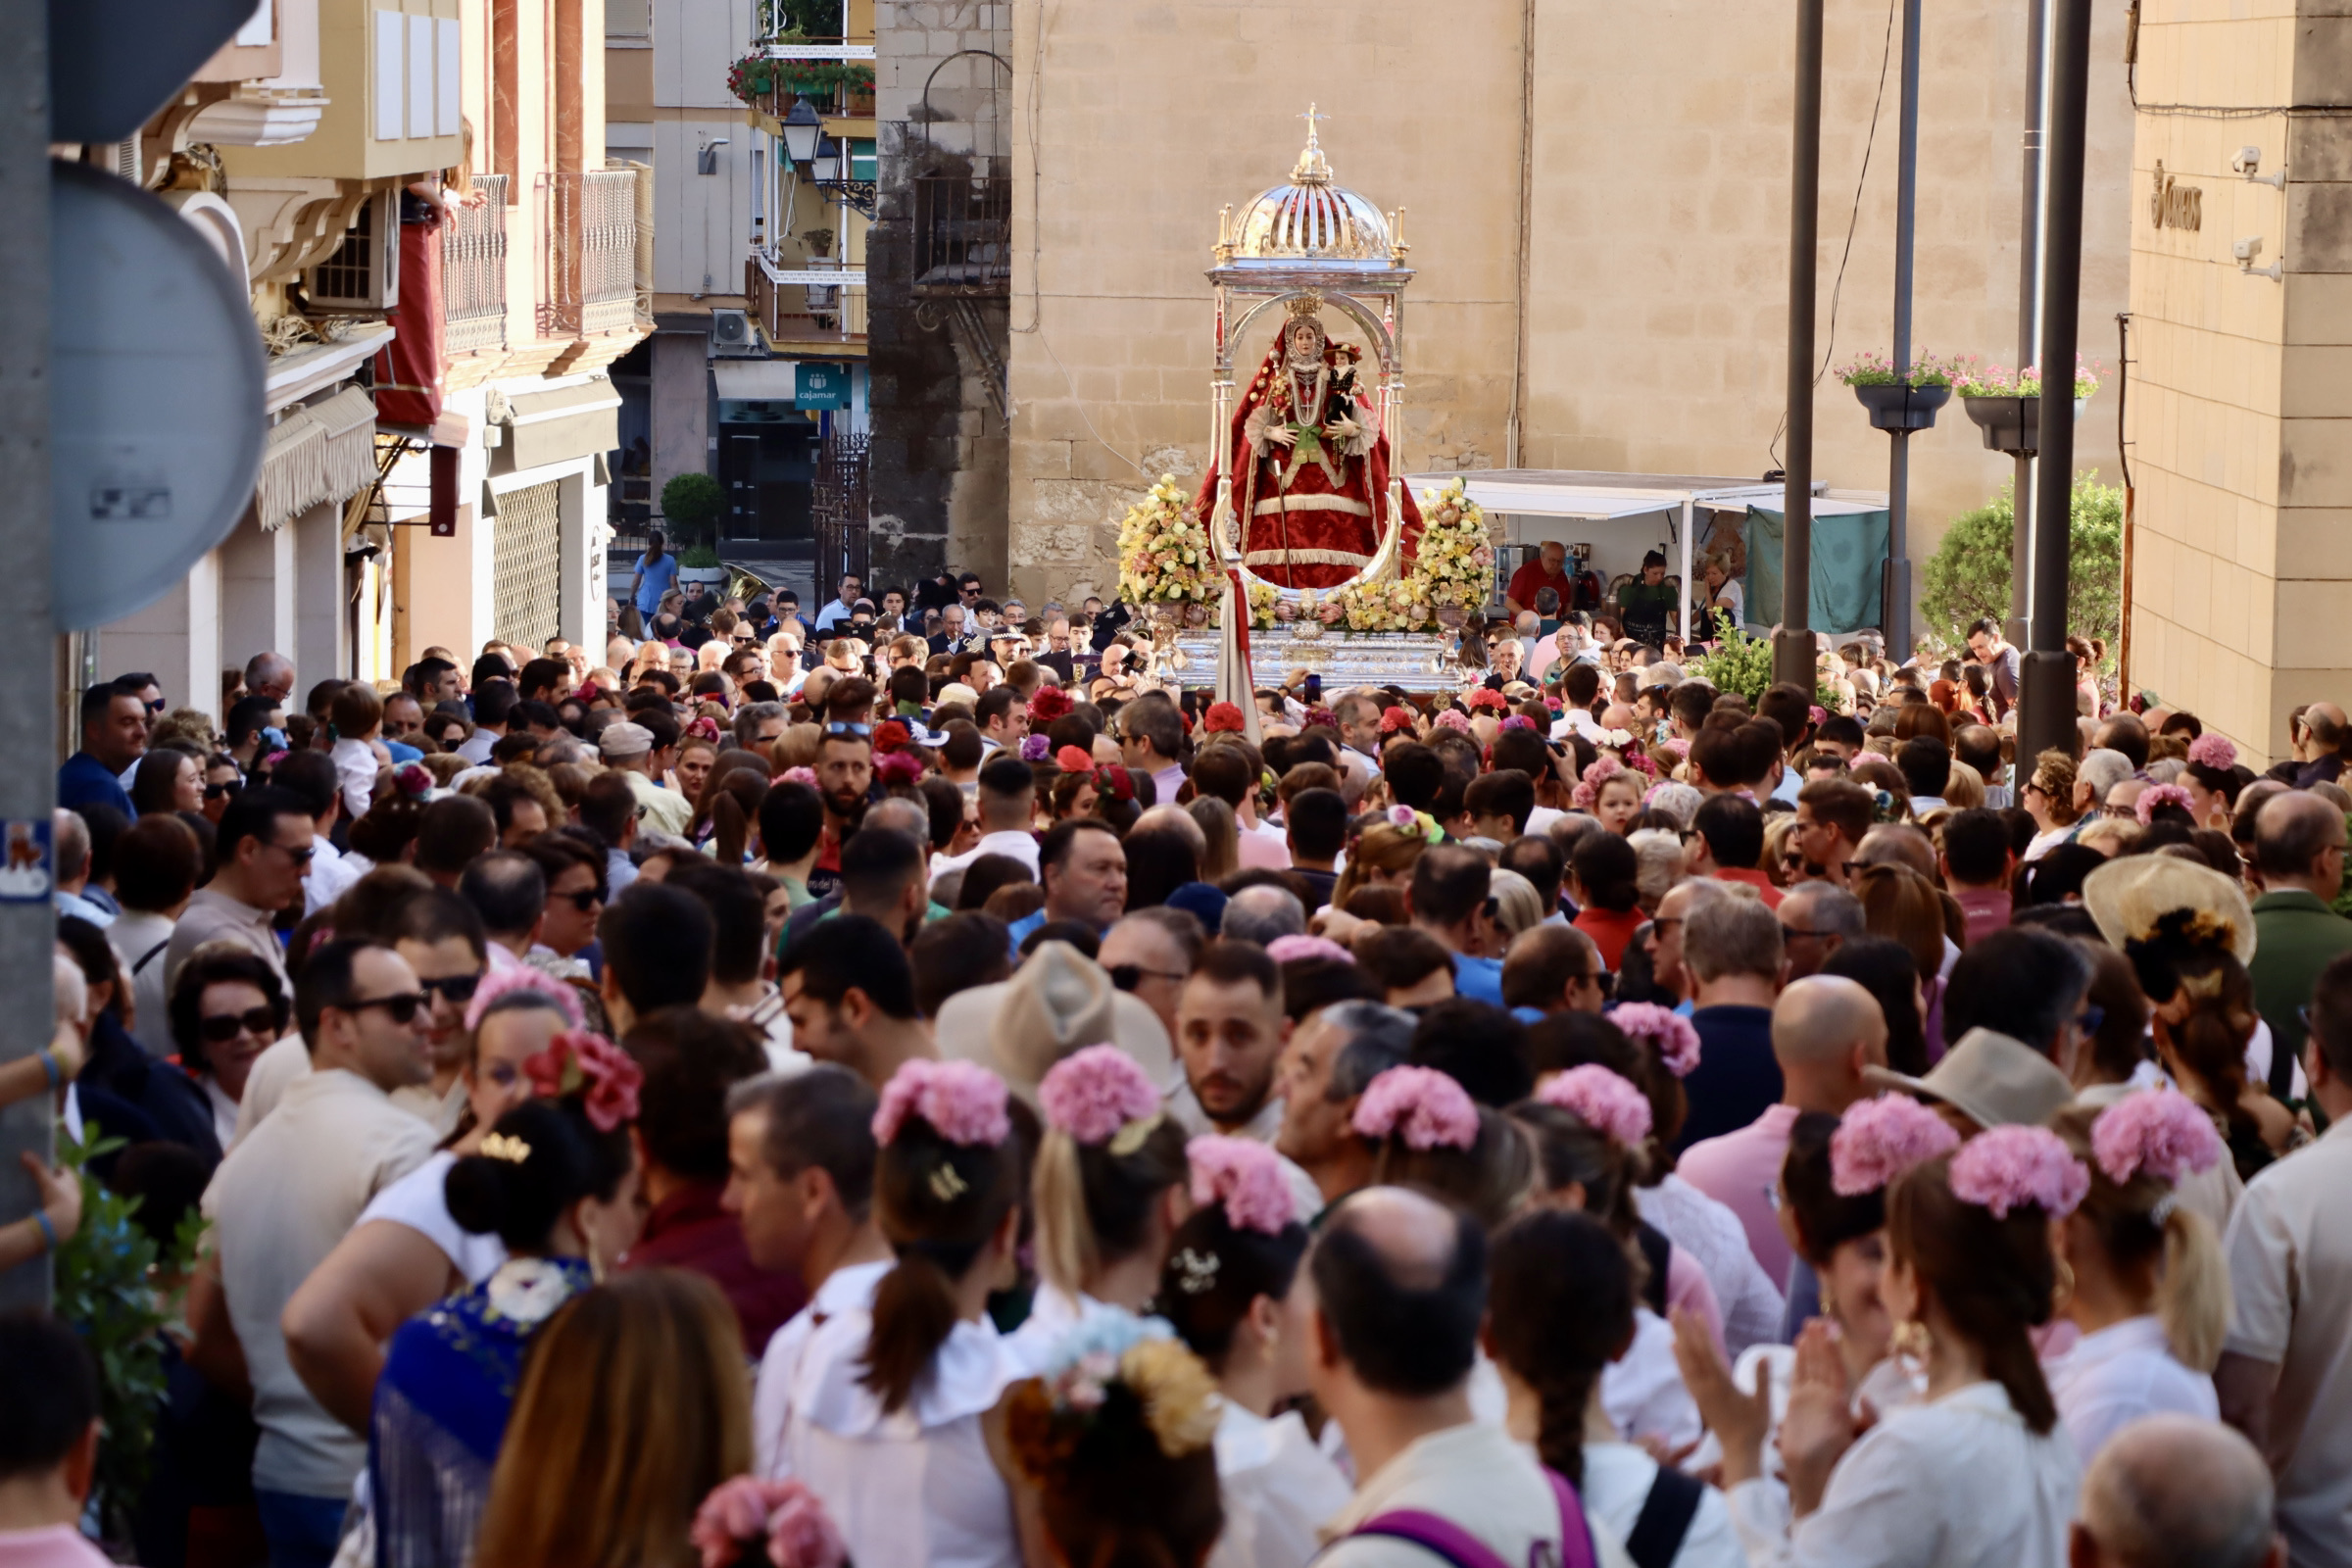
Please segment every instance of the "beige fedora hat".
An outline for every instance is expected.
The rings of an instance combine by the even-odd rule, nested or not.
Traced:
[[[2202,863],[2166,855],[2135,855],[2113,860],[2093,870],[2082,882],[2082,903],[2107,942],[2121,952],[2129,941],[2145,941],[2154,934],[2159,918],[2181,909],[2195,910],[2228,927],[2231,950],[2242,964],[2250,962],[2256,952],[2256,927],[2246,896],[2239,882]]]
[[[1130,1055],[1163,1091],[1175,1081],[1173,1048],[1157,1015],[1143,1002],[1116,989],[1105,970],[1066,942],[1042,942],[1010,980],[967,989],[948,999],[936,1021],[936,1039],[942,1058],[971,1060],[998,1073],[1018,1096],[1032,1102],[1044,1074],[1060,1059],[1092,1044],[1111,1043]]]
[[[1875,1088],[1895,1090],[1948,1103],[1986,1129],[2002,1125],[2040,1125],[2075,1097],[2075,1088],[2065,1073],[2040,1054],[2013,1038],[1983,1028],[1972,1028],[1926,1076],[1916,1078],[1880,1067],[1865,1068],[1864,1079]]]

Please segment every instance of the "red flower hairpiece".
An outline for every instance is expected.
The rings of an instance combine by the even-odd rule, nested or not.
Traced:
[[[1127,767],[1120,764],[1105,764],[1095,768],[1095,779],[1099,794],[1107,794],[1118,803],[1129,803],[1135,799],[1134,786]]]
[[[1066,745],[1059,748],[1054,755],[1054,762],[1065,773],[1091,772],[1095,766],[1094,760],[1087,752],[1076,746]]]
[[[1502,710],[1507,710],[1508,704],[1500,692],[1490,689],[1482,688],[1470,694],[1469,705],[1473,710],[1484,709]]]
[[[1410,713],[1403,708],[1392,706],[1383,710],[1380,723],[1381,734],[1386,735],[1411,730],[1413,720]]]
[[[1207,733],[1242,732],[1246,729],[1246,720],[1241,709],[1235,704],[1228,702],[1220,702],[1213,705],[1207,710],[1204,719],[1204,725]]]
[[[907,725],[897,719],[891,719],[879,726],[873,733],[873,749],[877,757],[902,750],[912,743],[911,732]]]
[[[876,777],[886,783],[918,784],[926,772],[922,759],[909,749],[888,753],[875,759],[872,768]]]
[[[524,1059],[522,1069],[535,1095],[549,1099],[576,1091],[583,1092],[583,1111],[592,1124],[607,1134],[637,1115],[644,1072],[628,1054],[604,1037],[585,1030],[567,1030],[558,1034],[544,1050]]]
[[[1335,713],[1327,707],[1318,705],[1307,710],[1302,728],[1326,727],[1335,729],[1339,728]]]
[[[696,717],[684,726],[683,735],[685,739],[700,740],[714,744],[719,741],[720,733],[716,720],[705,715]]]
[[[1074,708],[1074,701],[1067,692],[1056,686],[1041,685],[1028,701],[1029,717],[1033,725],[1049,724],[1072,711]]]

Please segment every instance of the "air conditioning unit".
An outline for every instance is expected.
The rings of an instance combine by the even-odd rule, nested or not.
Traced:
[[[739,309],[715,308],[710,313],[710,340],[711,358],[760,357],[762,352],[746,311]]]
[[[390,310],[399,304],[400,191],[395,188],[375,192],[358,210],[340,245],[326,260],[305,271],[305,287],[314,309],[350,312]]]

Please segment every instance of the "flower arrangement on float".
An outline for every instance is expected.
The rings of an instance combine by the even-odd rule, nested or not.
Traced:
[[[1463,481],[1456,477],[1441,489],[1425,492],[1422,501],[1424,524],[1410,578],[1424,586],[1432,604],[1456,604],[1472,608],[1486,604],[1492,592],[1494,556],[1482,508],[1468,498]]]
[[[1119,526],[1120,595],[1131,604],[1214,601],[1217,576],[1214,554],[1205,524],[1200,519],[1172,474],[1163,474],[1143,499],[1128,510]]]

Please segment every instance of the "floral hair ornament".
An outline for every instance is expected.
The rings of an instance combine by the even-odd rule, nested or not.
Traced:
[[[1590,1126],[1623,1147],[1638,1149],[1649,1138],[1653,1125],[1653,1111],[1645,1096],[1621,1075],[1604,1066],[1587,1063],[1552,1075],[1538,1086],[1535,1098],[1544,1103],[1575,1113]]]
[[[2157,809],[2166,805],[2177,806],[2193,815],[2193,802],[2186,789],[2177,784],[2158,784],[2146,788],[2138,797],[2134,808],[2137,820],[2143,826],[2151,825]]]
[[[1113,1156],[1124,1157],[1136,1152],[1164,1116],[1160,1093],[1141,1067],[1115,1045],[1100,1044],[1076,1052],[1050,1068],[1039,1085],[1039,1103],[1049,1128],[1065,1134],[1082,1146],[1106,1146]]]
[[[714,719],[705,715],[692,719],[683,727],[682,736],[684,740],[699,740],[714,745],[718,742],[720,734],[719,727]]]
[[[1469,696],[1469,706],[1474,710],[1507,710],[1508,703],[1499,691],[1481,687]]]
[[[1421,837],[1428,846],[1442,845],[1445,836],[1442,826],[1429,814],[1404,805],[1390,807],[1384,814],[1387,822],[1398,831]]]
[[[1399,1066],[1382,1072],[1365,1088],[1351,1121],[1357,1135],[1380,1141],[1396,1135],[1411,1148],[1420,1152],[1445,1146],[1468,1151],[1475,1146],[1479,1131],[1478,1108],[1458,1083],[1445,1073],[1425,1067]]]
[[[1967,1142],[1952,1158],[1949,1176],[1952,1193],[1966,1202],[1988,1209],[1996,1219],[2006,1219],[2013,1209],[2029,1205],[2038,1206],[2050,1218],[2063,1218],[2072,1213],[2088,1192],[2091,1174],[2055,1134],[2039,1126],[2009,1125],[1996,1127]]]
[[[413,798],[423,798],[437,786],[433,774],[419,762],[409,761],[399,764],[393,771],[394,783],[400,794]]]
[[[787,768],[780,776],[778,782],[800,784],[813,789],[818,787],[818,781],[813,768],[804,765]]]
[[[1219,702],[1211,706],[1207,710],[1203,721],[1206,732],[1211,734],[1224,732],[1241,733],[1246,731],[1246,718],[1241,709],[1231,702]]]
[[[2232,769],[2236,764],[2237,751],[2233,743],[2218,732],[2206,731],[2190,742],[2187,748],[2187,761],[2202,767],[2225,772]]]
[[[529,1156],[532,1147],[519,1137],[493,1133],[484,1138],[478,1151],[484,1157],[521,1165]]]
[[[1336,716],[1332,710],[1325,706],[1317,705],[1307,709],[1301,728],[1325,727],[1337,730],[1339,726]]]
[[[1471,727],[1468,716],[1458,710],[1449,708],[1437,712],[1434,722],[1438,727],[1468,733]]]
[[[1064,745],[1054,753],[1054,761],[1065,773],[1080,773],[1093,771],[1096,765],[1092,757],[1084,750],[1076,746]]]
[[[468,1036],[477,1030],[492,1004],[511,995],[527,994],[542,1000],[549,1009],[562,1013],[570,1029],[584,1028],[585,1016],[572,986],[533,968],[516,967],[489,971],[477,986],[464,1015],[464,1027]]]
[[[1585,767],[1572,793],[1572,806],[1579,810],[1590,812],[1596,804],[1599,790],[1609,779],[1627,770],[1622,762],[1614,754],[1604,752]]]
[[[1277,1237],[1297,1219],[1297,1203],[1283,1172],[1280,1156],[1269,1147],[1251,1140],[1220,1136],[1205,1136],[1193,1139],[1186,1145],[1191,1173],[1191,1196],[1197,1207],[1221,1203],[1228,1223],[1234,1228]]]
[[[690,1530],[689,1543],[700,1552],[702,1568],[731,1568],[748,1557],[747,1545],[764,1541],[766,1560],[775,1568],[846,1568],[849,1553],[842,1534],[818,1498],[797,1480],[770,1481],[744,1475],[720,1484],[699,1507]]]
[[[909,1116],[922,1119],[946,1142],[963,1147],[995,1147],[1011,1133],[1004,1080],[971,1062],[915,1059],[903,1064],[885,1086],[870,1127],[879,1146],[893,1144]]]
[[[1209,1446],[1224,1410],[1214,1378],[1200,1359],[1176,1338],[1164,1320],[1109,1311],[1090,1320],[1063,1340],[1046,1376],[1015,1386],[1007,1411],[1007,1434],[1016,1457],[1030,1480],[1042,1482],[1062,1472],[1097,1423],[1111,1409],[1131,1410],[1165,1457],[1178,1459]]]
[[[878,755],[902,750],[912,744],[912,734],[909,726],[894,717],[880,725],[874,732],[872,738],[872,751]]]
[[[2226,1150],[2209,1114],[2181,1092],[2157,1087],[2128,1095],[2101,1113],[2091,1127],[2091,1144],[2094,1160],[2111,1181],[2122,1187],[2142,1173],[2176,1185],[2186,1174],[2208,1170],[2218,1163]]]
[[[924,775],[926,768],[921,758],[910,751],[902,750],[885,754],[874,759],[873,771],[875,778],[887,784],[898,783],[918,784]]]
[[[1023,761],[1033,763],[1048,760],[1052,752],[1052,743],[1048,736],[1041,733],[1032,733],[1023,737],[1018,754]]]
[[[523,1060],[521,1069],[539,1098],[552,1098],[582,1091],[584,1114],[600,1132],[609,1133],[637,1115],[644,1073],[632,1057],[607,1038],[583,1029],[569,1029],[558,1034],[546,1048]]]
[[[1523,714],[1515,713],[1503,719],[1501,727],[1505,731],[1516,729],[1535,730],[1537,727],[1533,720]]]
[[[1692,1022],[1669,1008],[1652,1003],[1622,1004],[1607,1014],[1608,1019],[1631,1039],[1653,1046],[1667,1069],[1678,1078],[1686,1077],[1699,1064],[1701,1042]]]
[[[1032,724],[1050,724],[1073,711],[1074,702],[1068,693],[1054,685],[1041,685],[1028,701],[1028,712]]]
[[[1658,771],[1655,763],[1645,751],[1637,746],[1626,751],[1623,760],[1627,769],[1654,779]]]
[[[1299,934],[1280,936],[1266,946],[1267,955],[1278,963],[1313,958],[1337,961],[1352,965],[1356,961],[1351,951],[1328,938]]]
[[[1960,1145],[1959,1135],[1931,1108],[1904,1095],[1890,1093],[1849,1106],[1831,1138],[1832,1188],[1840,1197],[1859,1197],[1885,1188],[1903,1172],[1952,1151]]]
[[[1099,794],[1107,794],[1114,802],[1127,803],[1136,799],[1131,775],[1123,764],[1102,764],[1095,769],[1095,781]]]

